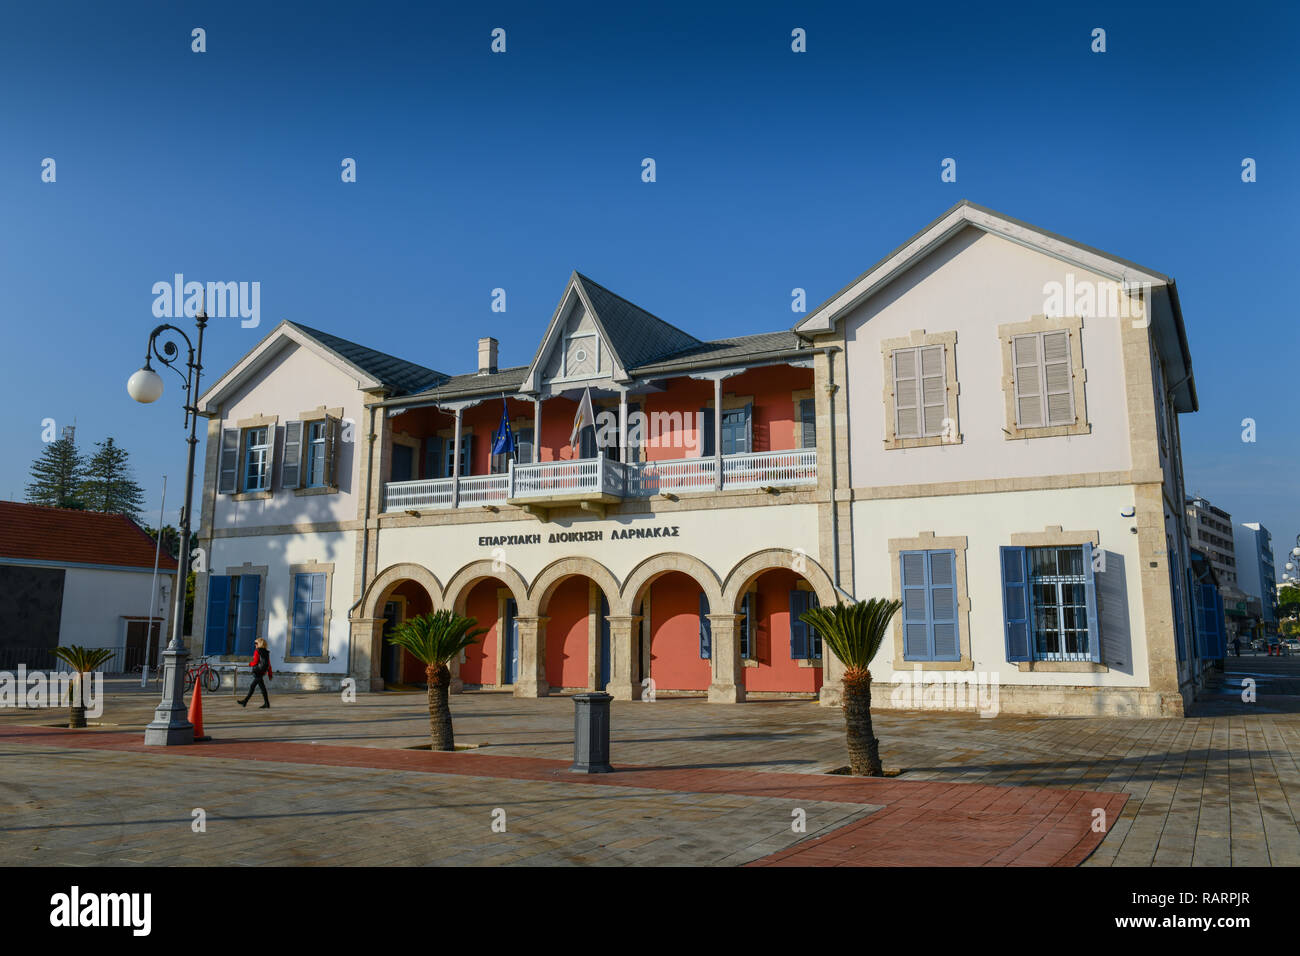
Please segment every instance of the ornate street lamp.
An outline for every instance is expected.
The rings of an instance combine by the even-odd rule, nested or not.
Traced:
[[[203,307],[195,317],[197,329],[197,346],[182,329],[170,324],[159,325],[148,337],[145,365],[130,377],[127,384],[128,394],[139,403],[155,402],[163,394],[163,380],[149,363],[154,358],[180,375],[186,386],[185,424],[189,429],[184,506],[181,513],[177,584],[173,590],[172,638],[164,652],[163,693],[152,722],[146,727],[144,741],[145,745],[178,745],[194,743],[194,729],[188,719],[184,701],[184,678],[187,655],[183,642],[185,587],[190,567],[191,512],[194,468],[197,442],[198,396],[204,330],[208,319]],[[180,349],[173,339],[178,336],[187,344],[188,355],[183,374],[178,366]]]

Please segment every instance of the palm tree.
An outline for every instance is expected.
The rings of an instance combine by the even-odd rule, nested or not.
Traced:
[[[85,718],[85,697],[84,692],[85,676],[95,670],[114,654],[113,650],[105,648],[89,649],[76,645],[55,647],[53,651],[54,655],[69,666],[76,675],[73,686],[69,688],[69,701],[70,705],[69,728],[83,728],[87,726]],[[74,688],[76,692],[76,700],[72,699]]]
[[[455,747],[449,700],[450,672],[446,663],[486,633],[487,629],[476,629],[477,619],[459,615],[450,610],[443,609],[436,612],[415,617],[399,626],[389,638],[391,644],[403,648],[426,665],[431,739],[431,748],[435,751],[453,751]]]
[[[800,615],[800,619],[820,633],[824,642],[844,665],[843,688],[843,706],[851,773],[856,775],[884,776],[879,754],[879,742],[873,731],[870,710],[871,676],[869,665],[879,649],[891,620],[902,604],[893,599],[873,599],[849,604],[842,602],[830,607],[811,608]]]

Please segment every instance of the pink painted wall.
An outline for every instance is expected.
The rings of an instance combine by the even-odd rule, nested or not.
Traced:
[[[400,596],[406,599],[404,620],[410,620],[415,617],[432,612],[432,601],[423,587],[414,581],[407,580],[398,585],[393,592],[393,596]],[[400,680],[404,683],[424,683],[426,679],[426,666],[404,649],[401,649],[402,663],[400,671]]]
[[[787,570],[772,570],[764,573],[757,579],[757,623],[755,639],[756,649],[752,654],[759,662],[759,667],[742,667],[744,685],[747,690],[814,693],[821,688],[823,669],[802,666],[790,657],[790,630],[789,593],[801,579],[795,572]]]
[[[488,633],[475,644],[465,649],[465,659],[460,668],[460,675],[463,683],[495,686],[497,679],[497,656],[499,652],[498,588],[503,585],[496,579],[490,578],[478,582],[469,593],[466,600],[466,615],[477,620],[476,628],[488,628]]]
[[[687,575],[679,572],[671,572],[655,580],[651,587],[651,676],[658,690],[707,690],[711,681],[711,661],[699,657],[699,597],[701,590],[697,583]]]
[[[574,576],[560,583],[552,595],[544,615],[550,618],[546,626],[546,680],[551,687],[586,688],[588,680],[589,579],[583,576]]]

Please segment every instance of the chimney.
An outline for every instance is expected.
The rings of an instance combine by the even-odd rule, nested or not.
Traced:
[[[496,373],[498,368],[498,341],[492,337],[485,337],[478,340],[478,374],[487,374]]]

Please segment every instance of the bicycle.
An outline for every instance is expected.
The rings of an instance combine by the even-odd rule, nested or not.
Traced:
[[[187,667],[185,675],[185,691],[191,691],[197,679],[202,680],[204,689],[211,693],[217,691],[220,687],[221,681],[220,674],[210,665],[206,656],[197,659],[194,664]]]
[[[149,667],[150,674],[150,678],[153,684],[158,685],[161,683],[162,673],[162,666]],[[137,675],[142,675],[147,665],[143,664],[139,664],[132,668],[133,673]]]

